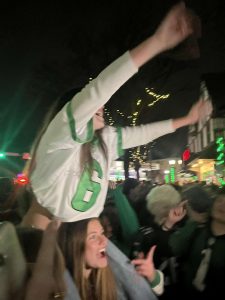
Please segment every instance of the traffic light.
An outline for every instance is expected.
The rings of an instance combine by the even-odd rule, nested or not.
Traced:
[[[184,161],[188,161],[190,158],[191,154],[190,149],[185,149],[182,155],[183,162]]]
[[[222,136],[220,136],[216,138],[216,148],[217,146],[216,150],[217,154],[216,161],[216,165],[220,165],[224,164],[224,159],[225,157],[224,152],[225,148],[224,137]]]

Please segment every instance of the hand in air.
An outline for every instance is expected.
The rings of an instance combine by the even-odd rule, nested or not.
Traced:
[[[153,256],[156,248],[156,245],[155,245],[151,247],[148,253],[146,258],[140,258],[132,260],[132,262],[131,262],[136,268],[137,273],[145,277],[151,282],[154,280],[156,271],[155,268],[153,260]]]
[[[166,50],[174,47],[184,40],[185,39],[193,32],[192,23],[192,16],[190,12],[186,8],[184,3],[180,1],[180,3],[174,6],[169,12],[163,20],[156,31],[154,36],[158,41],[163,49],[164,50]]]
[[[190,110],[187,116],[188,120],[189,120],[189,124],[194,124],[199,121],[205,119],[211,115],[213,109],[211,101],[201,99],[193,105]]]

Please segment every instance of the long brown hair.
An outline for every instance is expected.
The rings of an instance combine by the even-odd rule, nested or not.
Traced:
[[[94,299],[95,300],[116,300],[116,286],[114,278],[111,270],[109,266],[101,269],[93,269],[88,279],[86,279],[84,275],[85,265],[85,244],[87,235],[87,231],[88,223],[95,218],[74,222],[66,223],[62,223],[58,231],[58,242],[61,249],[65,258],[66,267],[69,271],[74,279],[76,285],[78,289],[81,299],[84,300]]]
[[[93,141],[90,142],[82,144],[82,148],[80,156],[80,168],[81,170],[85,169],[89,171],[90,175],[92,174],[93,170],[93,161],[92,152],[91,150],[93,146]],[[96,130],[95,133],[94,140],[95,138],[98,142],[98,146],[101,150],[106,160],[108,160],[107,149],[107,147],[102,137],[102,129],[98,130]]]

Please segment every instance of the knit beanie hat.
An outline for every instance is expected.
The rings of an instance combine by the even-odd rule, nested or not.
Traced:
[[[164,184],[164,185],[153,187],[146,197],[147,205],[147,209],[154,217],[155,222],[160,225],[162,225],[167,217],[168,217],[170,210],[175,207],[178,206],[181,201],[181,196],[179,192],[171,185],[167,184]]]

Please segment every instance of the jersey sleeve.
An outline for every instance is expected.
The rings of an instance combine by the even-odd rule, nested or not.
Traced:
[[[163,121],[147,124],[146,125],[121,127],[105,126],[103,132],[104,140],[107,146],[109,153],[110,161],[114,160],[124,155],[124,150],[130,148],[146,144],[159,137],[173,132],[175,131],[172,125],[172,119]]]
[[[109,126],[105,126],[102,132],[102,135],[104,140],[107,147],[108,157],[109,155],[109,162],[111,166],[112,161],[113,161],[122,156],[123,156],[124,152],[124,151],[122,147],[122,128],[120,127]]]
[[[132,126],[122,128],[122,149],[126,149],[134,147],[141,145],[144,145],[154,140],[159,137],[167,134],[172,133],[175,131],[172,125],[172,121],[171,119],[169,120],[161,121],[143,125],[131,127]]]
[[[114,202],[117,208],[123,235],[123,240],[129,243],[134,236],[136,234],[137,234],[139,228],[139,224],[137,216],[134,210],[131,206],[128,200],[122,191],[122,185],[117,185],[116,189],[112,190],[112,193],[114,197]]]
[[[164,275],[160,270],[156,270],[156,277],[153,282],[150,283],[150,285],[154,293],[158,296],[162,295],[164,291]]]

